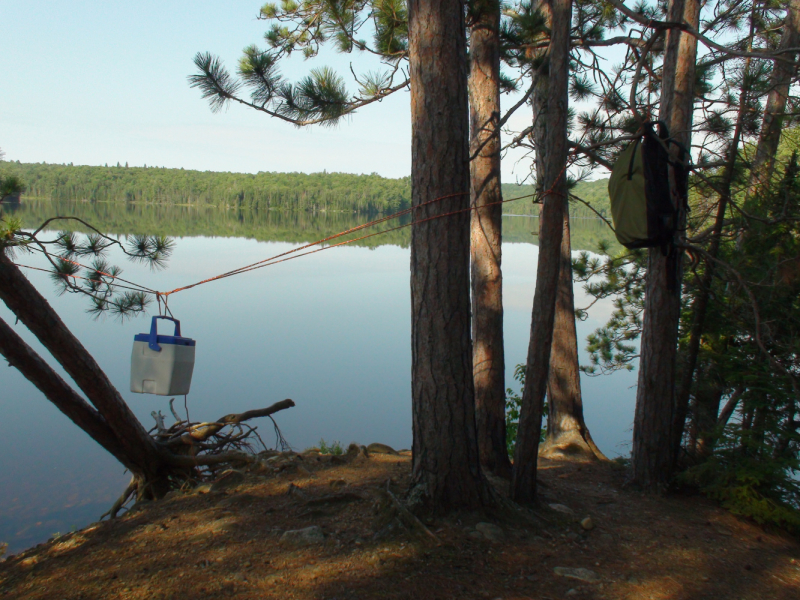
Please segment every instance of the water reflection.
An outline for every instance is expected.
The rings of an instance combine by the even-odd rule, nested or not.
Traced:
[[[402,449],[411,445],[409,259],[406,238],[391,239],[393,245],[377,246],[378,236],[370,247],[345,246],[176,294],[169,303],[187,335],[197,340],[197,361],[188,407],[193,419],[210,420],[229,413],[268,405],[283,398],[293,398],[298,406],[277,416],[287,441],[300,450],[320,440],[367,443],[380,441]],[[0,441],[0,535],[15,551],[98,518],[110,505],[128,481],[121,466],[59,412],[13,368],[0,369],[0,409],[4,417],[4,435]],[[352,226],[353,215],[316,215],[272,212],[257,216],[213,210],[185,210],[181,207],[35,203],[24,202],[15,212],[31,227],[53,214],[75,214],[111,233],[161,233],[178,237],[175,252],[166,271],[155,272],[112,255],[129,279],[157,289],[171,289],[294,248],[299,242],[312,240]],[[143,424],[152,425],[151,410],[168,411],[166,398],[128,393],[129,359],[133,336],[149,327],[144,318],[121,324],[111,319],[94,321],[86,313],[87,299],[70,295],[58,296],[46,273],[25,272],[105,370]],[[507,235],[504,247],[505,338],[509,386],[514,365],[525,360],[538,251],[534,244],[509,241],[517,234],[530,242],[536,224],[530,219],[505,218]],[[632,419],[634,374],[622,373],[609,378],[583,378],[587,422],[600,448],[611,456],[625,451]],[[588,322],[579,323],[579,336],[585,336],[607,317],[610,306],[597,304]],[[21,324],[15,328],[44,358],[49,356]],[[272,443],[270,423],[260,423],[265,442]],[[13,324],[13,316],[0,304],[0,317]],[[19,262],[36,265],[40,258],[32,255]],[[576,305],[588,303],[578,287]]]

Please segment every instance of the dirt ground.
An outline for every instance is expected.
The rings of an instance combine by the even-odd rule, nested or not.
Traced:
[[[800,545],[797,540],[735,518],[700,496],[657,498],[623,489],[624,473],[617,465],[541,462],[541,524],[492,520],[485,515],[463,514],[426,524],[439,545],[421,527],[392,529],[386,483],[399,495],[407,486],[410,474],[409,455],[369,454],[350,461],[312,454],[271,461],[276,467],[243,476],[235,473],[209,491],[209,486],[190,494],[174,493],[163,501],[145,504],[115,521],[99,523],[0,561],[0,597],[11,599],[202,599],[206,598],[339,600],[383,598],[543,600],[562,598],[593,599],[673,599],[800,600]],[[284,532],[318,525],[325,538],[309,545],[291,544]]]

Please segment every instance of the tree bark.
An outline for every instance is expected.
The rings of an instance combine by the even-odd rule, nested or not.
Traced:
[[[74,423],[130,470],[137,471],[136,465],[127,459],[116,437],[100,414],[68,385],[40,356],[23,341],[6,322],[0,319],[0,352],[7,360],[9,365],[19,370],[22,375],[32,383],[65,415]]]
[[[790,86],[797,73],[797,65],[781,61],[774,61],[770,82],[770,89],[765,107],[763,121],[751,170],[750,190],[753,194],[757,188],[769,184],[774,173],[775,159],[785,119],[785,112]],[[787,4],[786,16],[781,33],[780,51],[800,47],[800,0],[789,0]],[[796,53],[784,53],[782,57],[793,60],[797,57]]]
[[[558,287],[555,311],[553,336],[547,390],[548,413],[547,424],[547,436],[538,455],[550,458],[576,458],[581,459],[606,458],[593,441],[584,421],[578,355],[578,347],[574,308],[574,295],[572,275],[570,223],[568,203],[566,199],[563,214],[563,229],[559,261]],[[536,152],[535,157],[537,192],[543,192],[547,121],[547,77],[542,75],[537,77],[532,98],[535,122],[532,135]]]
[[[660,248],[653,248],[649,251],[640,355],[640,365],[633,435],[632,458],[632,481],[643,489],[662,492],[671,480],[675,465],[674,434],[677,341],[680,312],[680,283],[672,288],[667,283],[672,275]],[[660,119],[666,122],[672,137],[688,148],[691,141],[691,132],[697,39],[672,28],[668,34],[664,62]],[[671,0],[668,21],[685,21],[697,28],[699,17],[699,0]],[[678,232],[684,230],[685,218],[682,200],[675,196],[676,187],[672,181],[673,203],[679,211]],[[681,266],[682,252],[677,253],[678,282],[682,277]]]
[[[95,407],[115,436],[125,456],[142,474],[149,484],[152,495],[159,497],[168,491],[167,468],[162,452],[136,418],[95,360],[69,330],[49,304],[4,253],[0,252],[0,298],[39,340],[63,367]]]
[[[547,384],[558,282],[563,224],[563,212],[566,208],[567,190],[567,115],[571,12],[572,0],[550,0],[552,15],[551,39],[549,47],[548,104],[548,119],[545,150],[543,208],[540,214],[540,239],[536,287],[533,305],[531,332],[526,369],[526,374],[512,476],[511,494],[513,501],[529,503],[535,499],[537,490],[536,474],[543,403]]]
[[[418,509],[440,514],[457,509],[477,509],[490,502],[489,490],[481,475],[475,420],[475,404],[470,333],[469,234],[470,211],[430,220],[425,219],[469,208],[469,153],[465,16],[463,3],[457,0],[409,0],[409,63],[411,83],[412,151],[412,204],[415,209],[411,240],[412,377],[413,452],[411,502]],[[446,196],[450,197],[420,206]]]
[[[585,460],[607,459],[594,442],[584,420],[578,354],[578,346],[574,307],[574,298],[571,255],[569,210],[566,204],[563,213],[563,228],[554,325],[547,390],[548,416],[547,436],[539,455],[551,458],[561,458]]]
[[[506,446],[505,407],[505,381],[501,257],[502,229],[502,201],[500,170],[500,56],[499,39],[500,5],[499,0],[473,0],[470,6],[470,71],[468,83],[470,107],[470,203],[476,209],[471,211],[471,246],[473,375],[475,390],[475,408],[480,462],[484,468],[499,476],[510,477],[511,465]]]

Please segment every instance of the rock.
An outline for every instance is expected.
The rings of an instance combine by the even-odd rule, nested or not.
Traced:
[[[503,529],[498,526],[491,523],[481,522],[476,525],[476,530],[489,540],[497,542],[504,540],[505,536]]]
[[[245,476],[241,471],[231,469],[222,473],[218,479],[211,484],[210,491],[218,491],[232,488],[237,486],[244,482]]]
[[[559,576],[575,579],[586,582],[592,583],[601,580],[598,574],[588,569],[580,568],[554,567],[554,573]]]
[[[468,533],[468,536],[473,539],[480,540],[486,539],[484,535],[479,531],[473,530]]]
[[[399,453],[389,446],[384,444],[377,443],[373,443],[367,446],[367,453],[396,455]]]
[[[368,454],[367,450],[365,446],[361,446],[355,443],[351,443],[348,447],[345,455],[346,459],[358,462],[368,459]]]
[[[594,529],[595,526],[593,521],[591,517],[587,517],[582,520],[581,519],[580,525],[585,531],[589,531],[593,529]]]
[[[233,576],[234,581],[235,580],[241,582],[246,582],[247,580],[246,576],[242,573],[238,573]]]
[[[305,546],[324,542],[324,535],[322,529],[318,526],[311,526],[306,528],[297,530],[290,530],[285,532],[281,535],[280,542],[283,544],[297,546]]]
[[[554,503],[555,504],[549,504],[549,507],[553,510],[560,513],[572,516],[575,514],[574,511],[567,506],[566,505]]]
[[[568,590],[566,593],[567,596],[575,596],[579,594],[578,590],[573,588],[573,589]]]

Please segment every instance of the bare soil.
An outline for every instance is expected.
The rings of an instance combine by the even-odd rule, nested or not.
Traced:
[[[500,541],[490,541],[474,527],[491,519],[482,514],[462,514],[427,523],[441,545],[407,528],[375,539],[386,520],[386,481],[398,495],[407,485],[411,470],[409,455],[372,454],[349,462],[329,455],[298,457],[278,473],[249,474],[233,488],[206,493],[174,494],[163,501],[146,504],[113,521],[100,523],[51,541],[0,562],[0,597],[11,599],[201,599],[205,598],[342,600],[379,598],[544,600],[557,598],[698,600],[705,599],[799,600],[800,596],[800,546],[797,540],[736,518],[702,497],[654,497],[623,489],[624,472],[610,463],[579,464],[541,460],[542,506],[536,510],[545,520],[539,526],[503,521]],[[283,531],[320,526],[326,541],[299,548],[280,542]],[[592,583],[555,574],[555,567],[589,568],[598,578]],[[573,513],[556,512],[547,505],[565,504]],[[586,531],[579,522],[589,516],[595,527]]]

